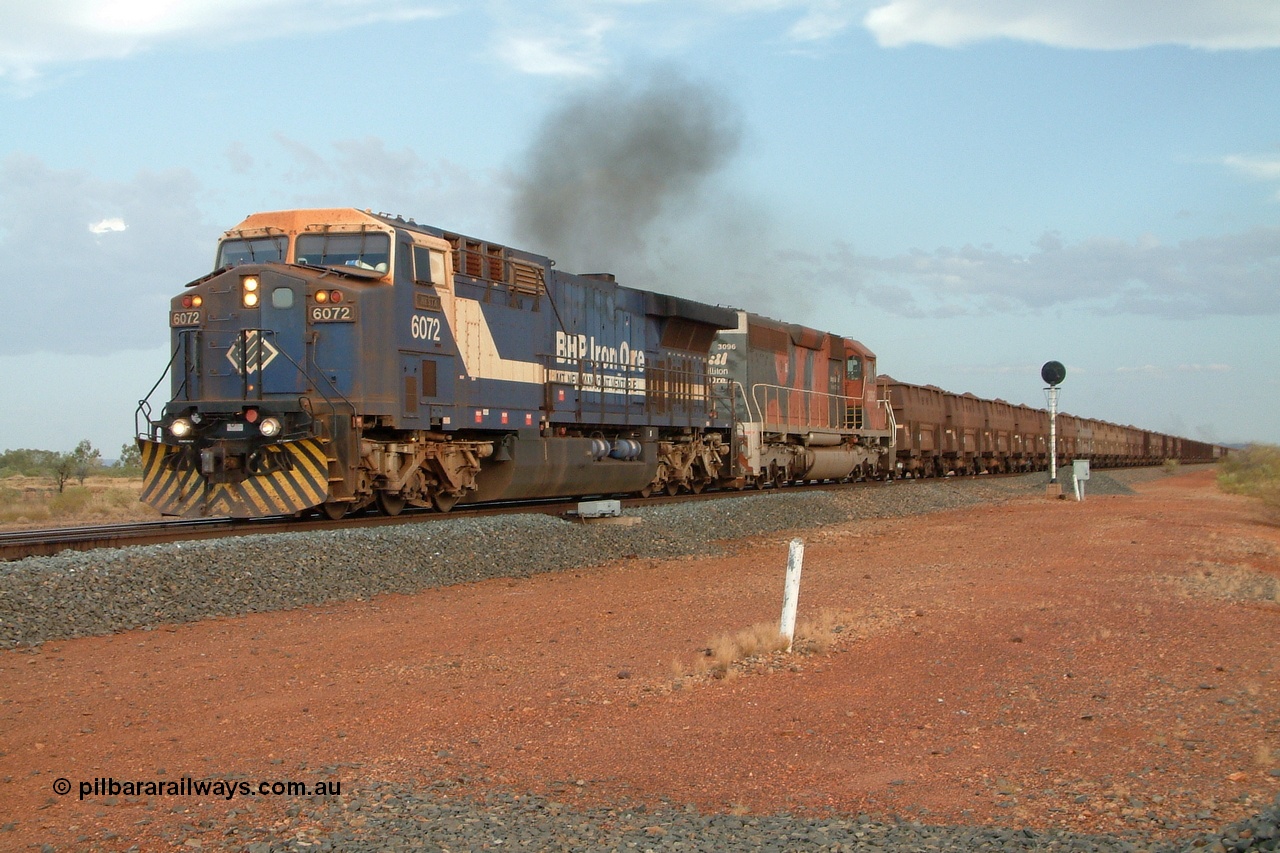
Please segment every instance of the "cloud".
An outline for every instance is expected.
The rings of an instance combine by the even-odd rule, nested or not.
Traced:
[[[1257,157],[1241,155],[1234,155],[1224,158],[1223,163],[1231,169],[1249,178],[1264,181],[1280,181],[1280,156],[1262,157]]]
[[[1088,0],[891,0],[868,11],[863,22],[883,47],[898,47],[912,43],[954,47],[992,39],[1010,39],[1067,48],[1102,49],[1130,49],[1161,45],[1175,45],[1214,50],[1254,49],[1280,47],[1280,4],[1253,0],[1125,0],[1119,3]]]
[[[843,289],[879,308],[908,317],[951,317],[991,313],[1028,313],[1068,306],[1108,313],[1179,317],[1214,315],[1265,316],[1280,313],[1280,291],[1274,285],[1280,278],[1280,227],[1260,227],[1242,233],[1193,239],[1167,245],[1150,236],[1134,241],[1099,236],[1068,246],[1054,232],[1043,235],[1032,252],[1017,255],[985,247],[941,248],[931,252],[916,251],[883,259],[846,252],[829,270],[830,280],[844,280]]]
[[[4,280],[5,311],[0,312],[0,355],[40,352],[95,354],[163,346],[167,338],[166,315],[168,300],[185,283],[209,271],[218,229],[207,224],[195,202],[200,185],[188,171],[140,172],[128,181],[104,181],[79,171],[54,170],[32,155],[12,154],[0,162],[0,256],[8,259],[9,273]]]
[[[616,18],[601,11],[608,8],[608,4],[596,4],[568,16],[544,16],[532,14],[528,7],[512,8],[498,19],[498,36],[495,43],[494,57],[523,73],[542,76],[573,78],[596,76],[607,67],[609,56],[605,46],[605,38],[617,25]]]
[[[4,28],[0,29],[0,78],[27,84],[52,65],[88,60],[119,59],[166,44],[257,40],[339,30],[383,22],[407,22],[444,16],[441,4],[430,0],[182,0],[178,2],[157,2],[153,0],[70,0],[54,3],[6,3]]]
[[[710,6],[720,11],[737,15],[782,14],[800,16],[785,30],[789,39],[799,42],[813,42],[827,40],[845,31],[857,21],[859,11],[866,4],[849,0],[710,0]]]
[[[1232,155],[1222,159],[1226,167],[1249,180],[1265,183],[1272,183],[1277,185],[1273,196],[1276,201],[1280,201],[1280,155],[1262,156]]]
[[[115,217],[101,220],[88,226],[88,230],[95,235],[100,235],[115,232],[121,232],[126,230],[127,226],[123,220],[119,217]]]
[[[1183,364],[1168,366],[1159,366],[1151,364],[1146,364],[1139,366],[1116,366],[1111,372],[1121,376],[1135,376],[1146,378],[1168,379],[1175,375],[1220,374],[1232,372],[1232,367],[1226,364],[1218,363],[1209,364]]]

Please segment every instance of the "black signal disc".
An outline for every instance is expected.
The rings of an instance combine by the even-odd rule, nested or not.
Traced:
[[[1055,386],[1061,383],[1065,378],[1066,370],[1064,365],[1057,361],[1049,361],[1043,365],[1041,372],[1042,379],[1047,384],[1051,386]]]

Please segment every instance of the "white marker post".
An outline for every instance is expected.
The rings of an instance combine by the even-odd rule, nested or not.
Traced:
[[[787,639],[787,652],[792,650],[797,614],[800,583],[804,549],[803,541],[797,538],[790,541],[789,554],[780,627],[780,634]]]

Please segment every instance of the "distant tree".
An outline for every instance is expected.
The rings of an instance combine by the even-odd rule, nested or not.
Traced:
[[[80,485],[84,484],[85,479],[102,464],[100,451],[92,446],[90,440],[86,439],[81,441],[69,455],[72,461],[72,473],[78,480]]]
[[[138,473],[142,468],[141,453],[137,444],[133,442],[122,444],[118,458],[113,466],[121,472]]]
[[[73,453],[55,454],[48,472],[53,477],[59,493],[63,492],[68,481],[74,476],[76,471],[77,461]]]
[[[0,452],[0,471],[5,476],[21,475],[35,477],[48,475],[52,474],[58,463],[62,454],[52,451],[31,449],[17,449]]]

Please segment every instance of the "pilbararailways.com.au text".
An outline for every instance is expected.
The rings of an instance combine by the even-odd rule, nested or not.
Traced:
[[[224,779],[196,779],[189,777],[173,780],[118,780],[112,777],[99,777],[91,781],[78,781],[79,800],[90,797],[125,796],[204,797],[218,797],[229,800],[239,797],[274,796],[341,796],[342,784],[340,780],[323,780],[310,783],[295,780],[281,781],[252,781]],[[61,776],[52,784],[56,794],[65,795],[72,790],[71,781]]]

